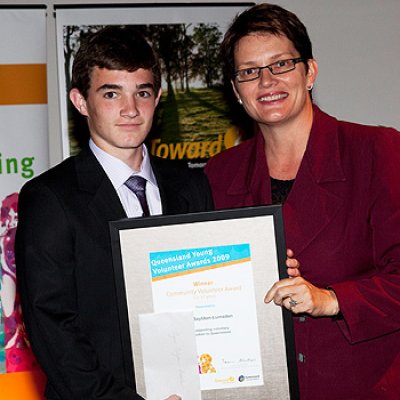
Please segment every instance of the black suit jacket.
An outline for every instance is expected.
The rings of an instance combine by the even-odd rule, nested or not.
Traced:
[[[24,185],[20,193],[19,204],[19,222],[17,230],[16,245],[17,278],[26,327],[36,356],[48,378],[46,393],[47,399],[78,400],[115,400],[140,399],[134,388],[133,365],[128,371],[123,368],[123,357],[121,345],[122,336],[129,333],[120,331],[112,264],[111,245],[109,231],[109,221],[127,217],[118,196],[106,174],[90,150],[85,150],[80,155],[70,158]],[[172,162],[152,157],[152,166],[158,182],[164,214],[172,214],[212,210],[212,202],[207,180],[202,173],[176,167]]]

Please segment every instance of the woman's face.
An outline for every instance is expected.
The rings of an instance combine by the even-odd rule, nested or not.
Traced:
[[[266,68],[261,70],[260,77],[252,81],[242,82],[232,81],[233,88],[237,97],[241,100],[246,111],[262,127],[269,127],[294,121],[304,113],[308,113],[312,106],[307,87],[313,84],[317,73],[317,63],[313,60],[308,61],[309,68],[306,74],[306,66],[303,62],[297,63],[294,70],[278,75],[274,75]],[[246,36],[241,39],[236,46],[234,55],[235,63],[235,70],[256,67],[262,67],[278,61],[301,57],[292,42],[285,36],[277,36],[269,34],[260,33]]]

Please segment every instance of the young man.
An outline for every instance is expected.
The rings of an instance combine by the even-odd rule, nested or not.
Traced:
[[[209,210],[213,206],[207,182],[203,175],[189,170],[178,168],[169,161],[152,157],[143,143],[151,127],[154,112],[161,95],[161,80],[159,67],[151,47],[134,29],[110,26],[92,35],[82,45],[74,61],[70,99],[78,111],[87,119],[90,135],[89,147],[26,184],[20,193],[19,216],[16,245],[18,279],[25,321],[34,352],[48,379],[46,397],[50,400],[127,400],[140,399],[135,390],[133,365],[129,371],[123,369],[123,360],[131,355],[122,354],[121,340],[129,333],[120,331],[112,263],[108,221],[144,214],[171,214]],[[132,176],[140,175],[146,181],[147,206],[141,204],[139,199],[125,183]]]

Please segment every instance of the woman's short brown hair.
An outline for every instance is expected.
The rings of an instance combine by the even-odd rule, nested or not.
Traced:
[[[306,28],[295,14],[279,6],[266,3],[261,3],[246,10],[237,16],[225,34],[224,39],[221,45],[221,56],[224,67],[225,77],[229,79],[233,78],[235,72],[234,57],[235,48],[241,38],[250,34],[258,33],[267,33],[279,36],[280,35],[286,36],[293,44],[296,49],[304,60],[313,59],[312,49],[312,45]]]

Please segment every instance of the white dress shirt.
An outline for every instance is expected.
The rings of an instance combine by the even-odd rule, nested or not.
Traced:
[[[100,148],[90,139],[89,146],[91,150],[103,168],[114,187],[119,197],[123,207],[128,217],[135,217],[142,216],[143,211],[139,202],[136,196],[124,183],[131,175],[139,175],[147,180],[146,189],[146,194],[150,215],[155,215],[162,214],[162,208],[159,190],[150,162],[147,147],[143,144],[143,159],[140,171],[134,171],[129,166],[119,159],[109,154]]]

